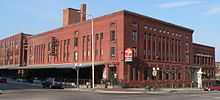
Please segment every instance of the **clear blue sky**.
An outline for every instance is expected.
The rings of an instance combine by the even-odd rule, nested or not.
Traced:
[[[81,3],[86,3],[88,6],[88,13],[98,16],[120,10],[125,9],[139,13],[156,18],[176,24],[191,28],[195,31],[193,35],[193,41],[196,42],[209,45],[216,47],[216,60],[220,62],[220,0],[0,0],[0,38],[6,37],[19,32],[23,32],[28,33],[35,34],[55,28],[60,27],[62,24],[61,17],[62,19],[62,9],[68,7],[79,8]]]

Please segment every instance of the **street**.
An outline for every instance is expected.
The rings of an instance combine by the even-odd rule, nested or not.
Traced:
[[[36,89],[32,89],[30,90],[17,90],[11,91],[6,94],[1,95],[0,98],[2,100],[219,100],[220,98],[220,94],[203,94],[205,95],[198,94],[190,95],[192,94],[187,95],[181,94],[177,95],[171,94],[173,95],[130,95],[132,94],[128,95],[108,94],[102,94],[87,92],[68,91],[62,90],[48,90]]]
[[[75,91],[59,89],[42,89],[39,87],[34,86],[17,84],[13,83],[9,83],[7,84],[0,84],[0,89],[4,89],[4,93],[0,95],[0,100],[220,100],[220,93],[215,93],[195,94],[167,94],[161,95],[137,94],[107,94],[84,91]]]
[[[38,89],[42,87],[37,86],[26,85],[22,84],[17,84],[13,82],[9,82],[6,84],[1,84],[0,82],[0,90],[17,90],[30,89]]]

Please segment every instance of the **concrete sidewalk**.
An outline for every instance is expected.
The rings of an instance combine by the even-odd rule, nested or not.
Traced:
[[[208,92],[201,90],[203,89],[189,88],[179,88],[175,89],[167,88],[162,88],[158,90],[152,91],[148,91],[143,88],[111,88],[113,89],[100,88],[93,89],[85,88],[87,89],[83,88],[79,88],[81,89],[75,88],[68,88],[64,90],[77,91],[92,92],[98,93],[109,94],[152,94],[156,95],[159,94],[157,95],[166,94],[179,94],[177,93],[184,94],[197,94],[206,93]]]

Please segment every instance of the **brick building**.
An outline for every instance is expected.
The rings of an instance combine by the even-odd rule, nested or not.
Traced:
[[[28,38],[32,37],[30,36],[32,35],[21,33],[19,33],[17,34],[4,39],[0,40],[0,65],[1,65],[0,69],[12,69],[18,67],[26,66],[27,64],[27,58]],[[19,70],[18,72],[20,73],[24,73],[23,72]],[[4,70],[3,70],[2,74],[6,71]]]
[[[163,21],[125,10],[116,12],[102,16],[93,19],[94,27],[94,40],[95,62],[95,77],[96,83],[99,83],[103,76],[103,70],[107,70],[108,74],[111,73],[121,84],[131,87],[142,87],[146,85],[155,85],[162,87],[192,87],[192,65],[201,65],[192,61],[201,53],[212,55],[207,66],[201,66],[208,75],[213,75],[213,64],[211,63],[215,61],[214,48],[212,47],[202,46],[197,44],[193,44],[192,39],[193,30],[188,28],[187,28]],[[67,8],[63,12],[63,27],[41,33],[31,37],[28,41],[27,65],[26,68],[33,69],[58,68],[70,68],[77,64],[80,68],[81,66],[80,73],[81,78],[91,79],[91,69],[92,49],[91,45],[92,41],[91,35],[92,31],[92,19],[86,20],[86,5],[81,5],[80,9]],[[132,50],[131,59],[127,60],[125,51],[129,49]],[[152,74],[155,68],[157,69],[156,76]]]
[[[27,57],[28,39],[31,35],[22,33],[18,33],[18,34],[12,36],[4,39],[0,40],[0,63],[1,67],[7,67],[22,66],[26,66],[27,64]]]
[[[195,72],[196,72],[200,69],[198,68],[202,68],[203,75],[202,79],[203,77],[203,86],[208,86],[212,84],[214,81],[215,83],[215,68],[216,70],[215,63],[215,48],[213,47],[208,46],[199,44],[193,43],[193,62],[191,68],[192,75],[190,76],[192,76],[192,80],[195,81],[196,81],[196,76],[197,76]]]
[[[220,62],[216,62],[216,77],[219,81],[220,79]]]

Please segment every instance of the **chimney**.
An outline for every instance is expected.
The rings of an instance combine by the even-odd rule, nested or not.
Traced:
[[[66,25],[74,24],[85,21],[86,19],[86,4],[81,4],[80,9],[81,10],[72,8],[67,8],[63,10],[63,26],[68,26]]]
[[[86,21],[86,4],[81,4],[80,9],[80,22]]]

